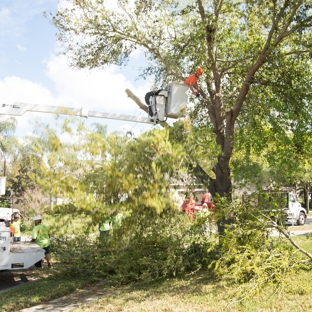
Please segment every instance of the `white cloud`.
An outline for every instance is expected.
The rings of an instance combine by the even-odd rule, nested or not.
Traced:
[[[63,57],[53,56],[47,63],[47,67],[46,74],[54,83],[57,93],[57,98],[59,105],[78,107],[83,107],[94,110],[104,110],[119,111],[126,113],[137,108],[137,106],[132,100],[128,98],[125,92],[127,88],[132,91],[143,100],[145,95],[149,90],[147,85],[141,86],[133,86],[124,75],[120,74],[116,66],[111,66],[106,69],[95,69],[91,70],[70,68],[67,64],[67,60]]]
[[[11,104],[15,102],[82,108],[108,113],[115,113],[147,117],[146,113],[139,109],[137,105],[126,95],[125,89],[128,88],[143,101],[145,95],[149,90],[148,84],[134,86],[125,76],[121,74],[116,66],[111,66],[107,69],[81,70],[74,69],[67,66],[67,60],[63,57],[53,56],[46,62],[46,74],[51,80],[55,88],[56,92],[53,96],[51,91],[40,83],[36,83],[29,80],[13,76],[7,77],[0,82],[0,103]],[[108,124],[109,128],[109,132],[118,130],[125,132],[130,130],[136,134],[142,133],[143,129],[150,129],[152,126],[145,124],[140,124],[130,123],[123,121],[96,119],[92,118],[92,122],[99,122]],[[18,127],[24,135],[30,131],[35,118],[39,118],[46,123],[52,123],[54,116],[47,114],[27,113],[20,117],[16,117],[18,121]]]
[[[3,24],[7,23],[10,19],[10,10],[7,8],[2,8],[0,11],[0,15],[2,25]]]
[[[21,51],[24,52],[22,51],[26,51],[26,48],[23,46],[19,44],[17,44],[17,48]]]
[[[43,63],[46,76],[51,80],[53,89],[50,90],[42,84],[30,80],[35,78],[24,79],[14,76],[8,76],[0,80],[0,103],[8,103],[21,102],[47,105],[83,108],[104,112],[125,114],[133,116],[140,116],[147,117],[146,113],[139,109],[137,105],[125,94],[125,88],[129,89],[143,101],[146,93],[150,91],[150,84],[146,82],[134,83],[126,77],[127,73],[132,76],[133,72],[126,68],[120,69],[114,65],[104,69],[80,70],[69,68],[65,57],[53,55]],[[64,0],[34,0],[30,1],[20,0],[0,0],[0,36],[18,37],[27,29],[28,25],[35,15],[41,14],[44,9],[55,7]],[[122,130],[124,132],[130,130],[136,133],[142,133],[143,129],[151,128],[152,126],[113,120],[93,119],[92,122],[99,122],[108,124],[108,131]],[[32,122],[35,117],[48,122],[53,121],[54,115],[44,114],[29,113],[17,118],[19,132],[25,135],[32,130]],[[142,61],[142,52],[139,48],[131,57],[141,65]],[[25,51],[25,58],[29,51],[22,45],[16,43],[21,42],[18,38],[12,47],[16,46],[21,51]],[[21,76],[27,77],[27,74],[21,72]],[[4,56],[2,61],[6,61],[8,57]],[[114,5],[116,0],[111,0]],[[54,48],[58,51],[57,44]],[[32,56],[28,60],[32,62]]]
[[[5,33],[4,30],[6,27],[12,23],[12,18],[10,10],[7,8],[2,8],[0,11],[0,28],[1,30],[0,35],[4,34]]]
[[[68,67],[66,58],[61,56],[53,56],[47,61],[46,74],[54,83],[57,93],[56,100],[57,105],[81,108],[98,111],[106,113],[116,113],[136,116],[147,117],[146,113],[139,109],[137,105],[126,95],[125,89],[129,89],[144,102],[144,97],[146,93],[150,91],[148,82],[138,85],[133,85],[120,71],[117,66],[111,66],[105,69],[94,69],[90,70],[84,69],[76,69]],[[125,133],[130,130],[136,135],[140,134],[153,126],[140,123],[128,123],[124,121],[120,121],[107,119],[91,119],[95,122],[102,122],[108,125],[108,132],[119,131]]]
[[[11,104],[17,102],[39,104],[53,105],[55,101],[50,91],[40,84],[36,83],[30,81],[19,77],[12,76],[10,77],[6,77],[2,82],[0,79],[0,103]],[[24,135],[30,130],[29,128],[32,123],[34,117],[38,116],[38,114],[32,113],[28,113],[24,115],[16,118],[18,121],[18,128],[21,129]],[[48,121],[53,116],[46,116]]]
[[[23,79],[19,77],[11,76],[12,77],[7,77],[2,81],[0,81],[0,93],[2,100],[7,101],[20,102],[24,102],[48,104],[53,104],[54,100],[49,90],[40,84],[32,82],[26,79]]]

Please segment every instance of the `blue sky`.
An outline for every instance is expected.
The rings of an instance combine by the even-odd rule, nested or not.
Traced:
[[[77,70],[67,67],[67,59],[57,54],[59,46],[55,35],[57,31],[44,16],[42,12],[55,13],[59,0],[0,0],[0,103],[22,102],[49,105],[74,107],[100,111],[147,117],[145,113],[139,109],[135,103],[129,99],[124,91],[127,87],[144,101],[144,96],[150,89],[150,83],[142,80],[135,81],[142,63],[142,55],[137,54],[132,56],[130,64],[125,67],[120,68],[113,66],[104,69],[84,70]],[[108,125],[109,132],[120,130],[126,131],[130,130],[137,134],[153,127],[151,125],[103,119],[90,119],[86,122],[90,124],[96,122]],[[32,133],[34,120],[38,118],[45,122],[50,123],[54,115],[28,113],[17,118],[18,124],[16,135],[21,136]]]

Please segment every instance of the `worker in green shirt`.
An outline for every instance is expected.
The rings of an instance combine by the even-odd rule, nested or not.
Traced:
[[[50,269],[52,265],[50,259],[50,231],[48,226],[44,224],[42,224],[42,220],[41,216],[38,215],[34,217],[35,226],[32,231],[32,241],[36,242],[41,248],[45,250],[45,258],[48,262],[48,266]]]
[[[111,218],[107,218],[107,219],[100,223],[99,227],[100,235],[99,240],[102,242],[104,239],[105,243],[108,243],[109,239],[109,233],[112,228],[112,220]]]
[[[112,218],[112,223],[114,231],[115,230],[119,229],[121,227],[122,223],[123,214],[118,210],[120,209],[117,209]]]
[[[12,215],[11,220],[11,225],[14,229],[14,242],[20,242],[21,240],[21,225],[24,219],[23,215],[18,212],[14,212]]]

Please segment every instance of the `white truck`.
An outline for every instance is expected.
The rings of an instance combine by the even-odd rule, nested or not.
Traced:
[[[259,200],[262,206],[272,217],[278,219],[276,220],[282,219],[286,223],[290,223],[293,225],[295,224],[300,225],[304,225],[306,221],[307,216],[307,212],[305,208],[303,208],[297,198],[297,196],[294,191],[289,191],[267,191],[263,194]]]
[[[40,246],[33,242],[28,241],[16,242],[12,243],[11,230],[7,227],[5,225],[4,221],[10,219],[12,213],[20,210],[8,208],[0,208],[0,270],[11,270],[26,269],[32,266],[39,261],[44,258],[45,251]]]

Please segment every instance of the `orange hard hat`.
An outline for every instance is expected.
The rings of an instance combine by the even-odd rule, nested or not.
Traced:
[[[203,70],[202,68],[198,68],[196,69],[196,73],[198,73],[200,75],[202,75],[204,71]]]

